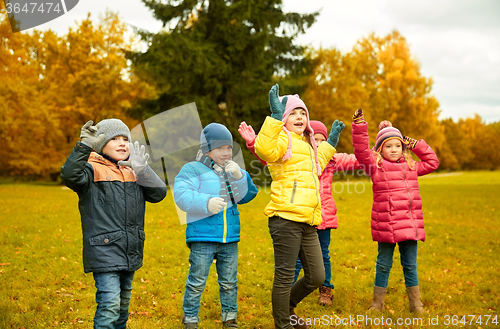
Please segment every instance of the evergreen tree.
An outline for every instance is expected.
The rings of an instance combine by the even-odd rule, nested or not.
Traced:
[[[285,76],[287,84],[281,86],[281,93],[293,93],[300,92],[300,84],[289,76],[307,73],[307,61],[304,56],[304,47],[293,44],[295,37],[313,24],[318,13],[307,14],[283,13],[281,0],[214,0],[204,1],[198,0],[170,1],[142,0],[153,12],[155,17],[163,22],[164,30],[154,34],[139,30],[142,39],[148,42],[149,47],[146,52],[129,53],[136,74],[156,87],[158,94],[158,99],[140,102],[130,113],[134,117],[142,120],[169,109],[195,101],[203,125],[213,122],[218,122],[227,126],[236,138],[240,139],[237,129],[240,122],[244,120],[258,130],[261,124],[269,113],[268,92],[271,86]]]

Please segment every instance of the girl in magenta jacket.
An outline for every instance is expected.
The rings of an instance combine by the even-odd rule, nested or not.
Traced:
[[[425,234],[421,199],[418,186],[418,176],[429,174],[438,168],[439,164],[438,158],[432,148],[422,140],[417,140],[404,136],[388,121],[381,122],[376,140],[376,146],[371,150],[369,146],[368,125],[364,120],[362,109],[358,109],[353,116],[352,135],[355,155],[360,164],[371,178],[373,185],[373,195],[374,199],[371,216],[371,230],[373,240],[378,242],[378,251],[373,300],[369,310],[381,311],[383,306],[388,283],[389,274],[392,267],[393,254],[396,242],[399,246],[406,287],[410,304],[410,312],[423,312],[423,305],[420,300],[420,292],[417,273],[417,241],[425,241]],[[421,161],[416,162],[412,160],[409,150],[413,151]]]
[[[329,249],[331,238],[331,229],[337,229],[338,225],[337,215],[337,208],[332,195],[332,182],[334,173],[341,171],[346,172],[360,168],[358,162],[353,154],[339,153],[335,153],[319,178],[320,182],[321,213],[322,217],[322,223],[317,228],[318,237],[320,242],[325,270],[325,281],[319,289],[320,294],[318,302],[322,305],[332,305],[332,296],[331,290],[335,288],[331,282],[331,267]],[[262,160],[255,154],[254,147],[254,143],[256,136],[252,127],[243,122],[239,126],[239,132],[245,140],[247,147],[257,158],[265,167],[266,162]],[[326,126],[320,121],[311,120],[310,125],[314,132],[314,137],[317,146],[328,139],[328,134]],[[296,281],[302,268],[299,258],[297,260],[294,282]]]

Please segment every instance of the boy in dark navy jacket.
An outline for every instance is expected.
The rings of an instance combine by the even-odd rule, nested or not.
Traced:
[[[184,328],[196,328],[199,321],[198,314],[202,292],[205,286],[211,264],[215,258],[220,289],[221,311],[223,327],[230,328],[239,328],[236,322],[237,310],[237,271],[238,249],[237,243],[240,239],[240,223],[237,205],[246,203],[254,199],[257,193],[257,189],[247,172],[243,170],[232,159],[232,148],[233,144],[232,135],[226,127],[217,123],[212,123],[205,127],[201,135],[201,147],[195,161],[185,164],[174,181],[174,199],[178,207],[187,213],[186,241],[190,250],[189,262],[191,266],[186,284],[183,304],[184,316],[183,320]]]
[[[117,119],[107,119],[94,126],[91,120],[82,127],[81,140],[77,144],[63,166],[61,176],[65,184],[78,194],[83,236],[83,261],[85,273],[93,272],[95,283],[97,289],[96,296],[97,307],[94,319],[94,328],[118,329],[126,327],[134,273],[142,266],[145,235],[144,230],[145,202],[160,202],[166,195],[166,186],[146,163],[149,157],[143,146],[139,148],[139,143],[129,145],[130,131],[122,121]]]

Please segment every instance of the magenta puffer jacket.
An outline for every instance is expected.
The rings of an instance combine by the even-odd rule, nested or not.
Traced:
[[[413,151],[421,161],[414,162],[414,169],[411,169],[403,157],[395,162],[383,160],[379,169],[376,164],[376,157],[369,146],[368,124],[364,122],[359,124],[352,123],[352,134],[355,156],[365,171],[371,178],[373,185],[373,205],[371,215],[371,229],[373,241],[388,243],[396,243],[408,240],[417,240],[425,241],[425,235],[421,197],[419,193],[418,176],[429,174],[438,168],[439,162],[435,153],[425,141],[419,140]]]
[[[323,220],[320,226],[317,227],[318,230],[333,229],[338,229],[337,211],[337,207],[332,195],[332,182],[334,173],[341,171],[347,172],[360,168],[359,164],[354,154],[336,153],[332,158],[328,164],[320,177],[320,192],[322,209],[321,211]]]

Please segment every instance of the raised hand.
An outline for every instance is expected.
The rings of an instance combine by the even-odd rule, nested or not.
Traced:
[[[242,178],[243,176],[243,174],[239,166],[235,161],[231,160],[226,160],[224,169],[225,169],[226,172],[231,173],[234,178],[238,180]]]
[[[238,129],[238,130],[240,134],[247,143],[247,144],[251,143],[255,140],[256,136],[255,132],[251,126],[246,124],[247,123],[243,121],[240,125]]]
[[[327,142],[334,147],[336,147],[338,143],[340,134],[345,127],[345,124],[341,121],[335,120],[333,124],[332,123],[332,128],[329,135]]]
[[[406,144],[408,148],[409,149],[411,150],[415,148],[417,143],[418,143],[418,140],[411,138],[407,136],[403,136],[403,140],[404,144]]]
[[[281,121],[283,119],[283,115],[285,111],[286,105],[288,98],[287,96],[284,97],[280,103],[279,96],[279,86],[280,85],[276,84],[271,89],[269,93],[269,100],[271,111],[271,117],[272,117],[277,120]]]
[[[81,139],[81,143],[82,143],[93,149],[96,144],[100,143],[105,137],[104,133],[98,136],[97,137],[98,126],[92,126],[93,122],[94,121],[90,120],[81,128],[81,133],[80,137]]]
[[[117,165],[127,166],[132,168],[136,174],[142,173],[147,167],[147,161],[149,158],[149,154],[145,152],[145,145],[140,145],[138,141],[133,144],[131,143],[129,144],[130,154],[129,160],[125,161],[119,161]]]
[[[364,117],[363,110],[361,109],[357,109],[359,110],[356,110],[355,114],[354,114],[352,119],[355,124],[358,124],[364,122]]]

